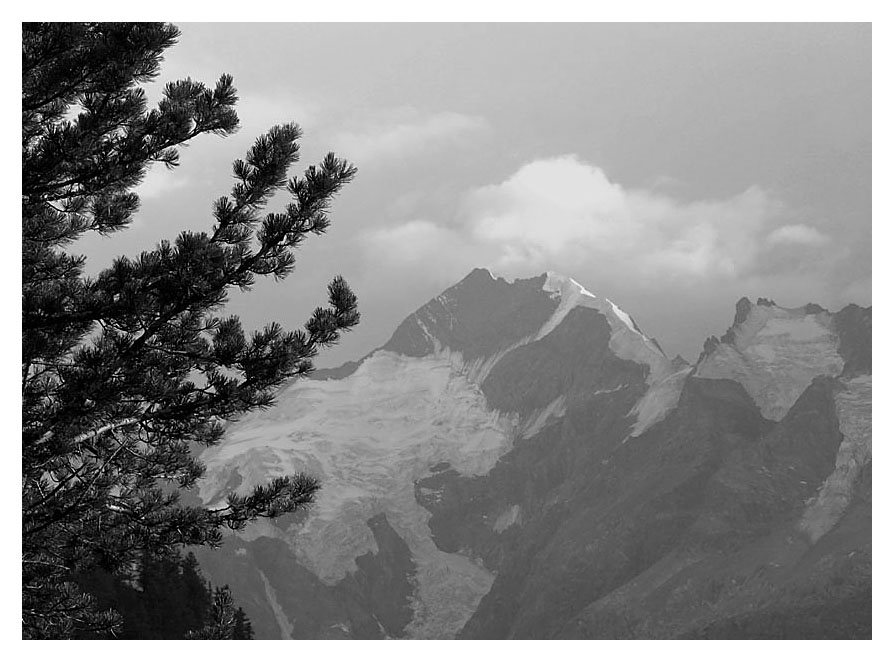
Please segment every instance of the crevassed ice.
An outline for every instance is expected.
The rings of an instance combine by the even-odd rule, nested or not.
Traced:
[[[489,410],[481,390],[465,376],[462,365],[446,353],[415,359],[380,350],[367,359],[353,375],[342,380],[295,382],[281,392],[274,407],[247,416],[228,431],[225,443],[204,453],[208,476],[200,483],[200,494],[207,503],[224,498],[227,484],[236,469],[242,477],[239,492],[277,476],[302,471],[317,475],[324,484],[306,522],[283,533],[268,525],[245,535],[269,534],[284,538],[304,566],[330,585],[356,569],[355,558],[377,547],[365,521],[381,511],[410,549],[418,569],[414,619],[408,630],[415,637],[440,637],[453,635],[462,627],[492,583],[493,575],[465,556],[441,552],[430,539],[429,513],[416,502],[413,481],[427,474],[431,465],[446,461],[462,475],[484,475],[510,447],[517,420]]]

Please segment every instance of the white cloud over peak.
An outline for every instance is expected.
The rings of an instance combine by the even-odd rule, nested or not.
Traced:
[[[464,224],[476,239],[493,245],[498,252],[496,265],[511,267],[516,260],[544,264],[558,261],[571,264],[594,259],[631,266],[643,274],[699,277],[715,275],[733,276],[750,266],[758,249],[760,231],[778,211],[777,204],[756,186],[736,196],[721,200],[682,202],[668,195],[644,189],[628,189],[610,180],[603,170],[570,155],[528,163],[503,182],[469,192],[463,208]]]
[[[358,236],[377,275],[394,281],[423,280],[441,286],[455,282],[472,268],[485,265],[506,278],[525,277],[548,270],[565,272],[595,289],[638,301],[639,306],[661,306],[662,296],[684,290],[690,300],[732,301],[743,295],[770,295],[797,305],[799,300],[820,300],[818,295],[827,288],[820,273],[837,256],[828,253],[818,261],[814,252],[825,243],[824,236],[810,226],[789,224],[793,211],[759,185],[722,198],[690,200],[654,188],[630,188],[612,180],[604,170],[573,155],[529,161],[500,183],[473,188],[460,195],[453,208],[414,208],[412,220],[373,229]],[[805,251],[802,259],[780,258],[779,243],[788,251]]]
[[[756,186],[727,199],[686,202],[652,190],[627,188],[611,180],[602,169],[571,155],[529,162],[501,183],[469,190],[460,201],[456,216],[439,223],[418,220],[374,232],[372,244],[399,238],[400,250],[406,257],[428,265],[442,259],[456,259],[456,253],[442,249],[447,245],[461,246],[461,251],[506,272],[528,272],[557,265],[572,271],[597,269],[606,272],[623,272],[634,278],[669,277],[691,279],[738,276],[747,271],[757,259],[765,229],[778,217],[782,206]]]

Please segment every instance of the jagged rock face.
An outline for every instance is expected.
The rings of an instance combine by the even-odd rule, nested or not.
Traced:
[[[324,483],[317,502],[309,512],[254,525],[199,558],[213,582],[229,583],[261,637],[325,638],[686,637],[773,636],[791,632],[819,636],[815,623],[837,613],[837,636],[870,636],[870,311],[852,306],[834,315],[814,306],[785,311],[766,299],[739,302],[731,331],[708,348],[696,366],[668,358],[616,304],[555,273],[509,283],[480,268],[406,319],[385,346],[362,359],[287,386],[272,409],[245,418],[229,430],[225,443],[203,456],[209,470],[199,495],[209,504],[276,475],[300,470],[316,474]]]
[[[849,305],[833,316],[833,325],[839,339],[838,352],[845,361],[844,375],[870,374],[872,370],[871,356],[872,336],[871,331],[872,313],[871,308],[864,308],[854,305]]]
[[[410,357],[422,357],[446,348],[455,353],[461,353],[465,362],[469,363],[479,358],[493,356],[501,350],[531,336],[541,329],[557,309],[559,300],[552,297],[544,290],[545,276],[509,283],[502,279],[496,279],[486,269],[475,269],[463,280],[434,299],[403,321],[382,349]]]

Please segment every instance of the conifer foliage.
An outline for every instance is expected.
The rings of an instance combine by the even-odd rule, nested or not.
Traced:
[[[84,260],[71,245],[87,232],[107,234],[126,228],[140,205],[134,189],[153,163],[175,168],[179,157],[177,147],[204,134],[229,135],[238,127],[234,81],[225,74],[211,88],[189,79],[167,84],[160,102],[151,108],[141,85],[157,76],[162,53],[179,38],[177,27],[165,24],[23,24],[22,143],[22,370],[23,462],[22,469],[23,637],[63,637],[111,630],[119,620],[113,612],[98,612],[95,601],[79,588],[73,577],[96,568],[123,576],[135,574],[145,553],[161,557],[182,545],[217,545],[223,527],[238,529],[254,518],[276,516],[310,504],[320,484],[306,474],[279,478],[215,509],[181,503],[178,490],[191,488],[204,470],[190,449],[218,443],[226,420],[272,403],[275,389],[289,378],[310,373],[317,350],[333,343],[359,321],[355,296],[339,276],[328,286],[328,306],[317,308],[302,330],[287,331],[276,324],[246,335],[237,317],[220,315],[230,288],[250,289],[258,276],[286,277],[295,265],[294,249],[327,229],[330,201],[355,174],[355,167],[331,154],[298,177],[287,178],[297,160],[300,129],[294,123],[272,127],[233,167],[235,182],[230,193],[213,202],[207,232],[186,232],[134,257],[120,257],[94,278],[83,275]],[[292,199],[279,212],[263,212],[272,195],[286,190]]]
[[[184,556],[176,549],[166,557],[144,557],[134,580],[97,569],[76,577],[77,584],[95,598],[98,608],[115,611],[120,617],[120,625],[114,635],[123,639],[152,639],[177,640],[193,638],[230,639],[253,639],[253,628],[242,608],[235,606],[228,586],[214,587],[204,579],[194,554],[190,552]],[[73,631],[76,636],[84,638],[104,638],[108,632]]]

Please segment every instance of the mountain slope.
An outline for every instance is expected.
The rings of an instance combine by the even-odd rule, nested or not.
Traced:
[[[710,339],[696,366],[668,358],[615,303],[554,272],[510,283],[480,268],[408,317],[384,346],[361,360],[288,385],[272,409],[249,416],[231,428],[224,443],[203,455],[209,469],[199,494],[207,504],[276,475],[301,470],[317,474],[324,486],[310,512],[253,525],[219,550],[200,555],[206,571],[216,582],[229,582],[261,637],[698,637],[767,630],[769,621],[813,622],[824,613],[863,603],[870,580],[870,310],[851,306],[834,315],[814,305],[787,311],[767,301],[739,301],[733,326],[721,340]],[[844,633],[870,632],[863,610]]]

